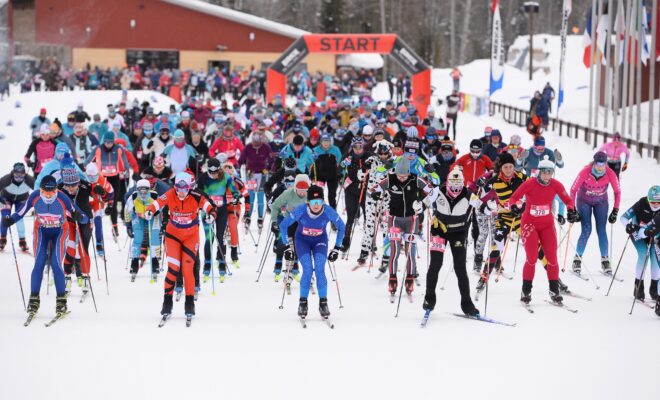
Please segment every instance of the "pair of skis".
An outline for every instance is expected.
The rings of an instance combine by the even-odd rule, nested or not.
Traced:
[[[171,314],[164,314],[161,318],[160,323],[159,321],[158,327],[161,328],[168,322],[171,316]],[[186,315],[186,327],[190,327],[192,322],[192,315]]]
[[[562,302],[556,302],[550,301],[546,299],[545,302],[555,307],[563,309],[569,312],[574,314],[578,312],[578,310],[570,307],[566,305]],[[522,306],[531,314],[535,313],[534,309],[531,305],[527,303],[521,302]]]
[[[517,323],[510,323],[494,319],[479,315],[471,315],[455,313],[448,313],[449,314],[461,318],[488,323],[505,326],[512,327],[517,326]],[[423,328],[427,326],[430,316],[431,310],[426,310],[423,318],[420,325]]]
[[[49,327],[56,323],[58,321],[64,318],[69,314],[70,314],[70,311],[68,311],[61,313],[57,313],[51,320],[45,323],[45,327]],[[36,312],[34,313],[29,313],[27,318],[24,324],[24,327],[28,327],[36,316]]]
[[[330,317],[322,317],[322,319],[325,323],[330,329],[334,329],[334,323],[328,318]],[[302,328],[306,329],[307,327],[307,321],[305,317],[299,317],[299,320],[301,324]]]

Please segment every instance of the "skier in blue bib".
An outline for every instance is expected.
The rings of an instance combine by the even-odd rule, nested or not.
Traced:
[[[327,280],[325,274],[325,267],[326,259],[331,262],[336,262],[345,232],[345,225],[335,210],[324,202],[324,196],[323,189],[318,186],[312,185],[307,192],[307,204],[303,204],[294,209],[280,224],[281,240],[286,249],[284,253],[285,259],[294,260],[294,250],[290,245],[287,235],[288,227],[295,222],[299,223],[294,238],[295,250],[303,270],[300,288],[300,298],[298,314],[301,318],[305,318],[308,310],[307,298],[310,290],[312,275],[314,270],[319,297],[319,310],[322,317],[327,318],[330,314],[327,302]],[[338,229],[334,247],[328,255],[328,237],[326,231],[326,226],[329,221]]]

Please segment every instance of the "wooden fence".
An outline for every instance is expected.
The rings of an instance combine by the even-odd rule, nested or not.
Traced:
[[[556,118],[550,117],[548,128],[556,132],[561,136],[566,136],[570,138],[581,139],[592,146],[595,149],[612,137],[610,132],[594,129],[571,122],[567,122]],[[505,121],[522,127],[526,127],[529,111],[512,106],[496,102],[489,101],[489,115],[501,114]],[[620,139],[632,150],[643,156],[645,149],[649,157],[653,157],[658,162],[660,162],[660,145],[655,145],[637,141],[629,138]]]

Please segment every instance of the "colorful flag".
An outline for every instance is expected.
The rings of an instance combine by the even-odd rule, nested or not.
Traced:
[[[616,62],[622,64],[624,60],[625,49],[626,27],[626,19],[625,15],[624,2],[620,0],[618,3],[618,7],[616,16],[614,24],[614,30],[616,33],[616,39],[618,42],[620,51],[617,58]]]
[[[557,109],[559,110],[563,102],[564,96],[564,88],[563,84],[564,78],[564,67],[566,48],[566,40],[568,25],[568,20],[572,10],[572,0],[564,0],[562,12],[562,16],[560,36],[561,40],[561,49],[560,62],[558,102]]]
[[[499,0],[493,0],[492,6],[493,18],[492,26],[491,47],[490,83],[490,87],[489,94],[492,95],[497,90],[502,88],[504,69],[504,53],[501,22],[499,8]]]

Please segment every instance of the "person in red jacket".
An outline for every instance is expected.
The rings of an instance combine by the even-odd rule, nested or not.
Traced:
[[[207,199],[200,193],[192,189],[193,183],[192,176],[185,172],[179,172],[175,178],[175,185],[148,206],[144,216],[146,220],[151,220],[154,214],[167,206],[169,210],[169,220],[165,232],[165,244],[168,266],[168,270],[164,283],[164,300],[161,313],[166,319],[172,312],[174,287],[178,275],[183,272],[185,292],[185,313],[187,317],[195,316],[194,294],[195,290],[194,267],[199,245],[199,230],[198,211],[203,210],[206,216],[204,221],[208,224],[214,223],[216,211]]]
[[[234,135],[232,127],[230,125],[226,125],[221,136],[216,139],[209,150],[209,156],[214,157],[220,153],[225,153],[229,161],[236,167],[238,166],[238,161],[240,154],[244,149],[244,145],[238,137]]]
[[[531,301],[531,292],[538,252],[539,242],[542,247],[547,260],[546,270],[549,283],[549,294],[553,304],[563,306],[558,280],[559,272],[557,257],[557,238],[552,211],[553,200],[557,194],[567,207],[568,222],[573,223],[579,221],[573,201],[561,183],[553,178],[555,166],[546,155],[539,165],[539,173],[536,179],[529,179],[522,184],[509,199],[509,207],[515,217],[522,213],[521,222],[521,237],[526,255],[526,259],[523,269],[523,281],[521,297],[521,302],[527,306]],[[524,196],[526,198],[524,209],[521,200]]]
[[[478,139],[473,139],[470,144],[470,153],[462,156],[450,167],[451,171],[456,165],[461,167],[465,182],[465,186],[468,186],[472,183],[477,181],[484,173],[493,169],[493,164],[491,160],[482,154],[483,146],[482,142]]]

